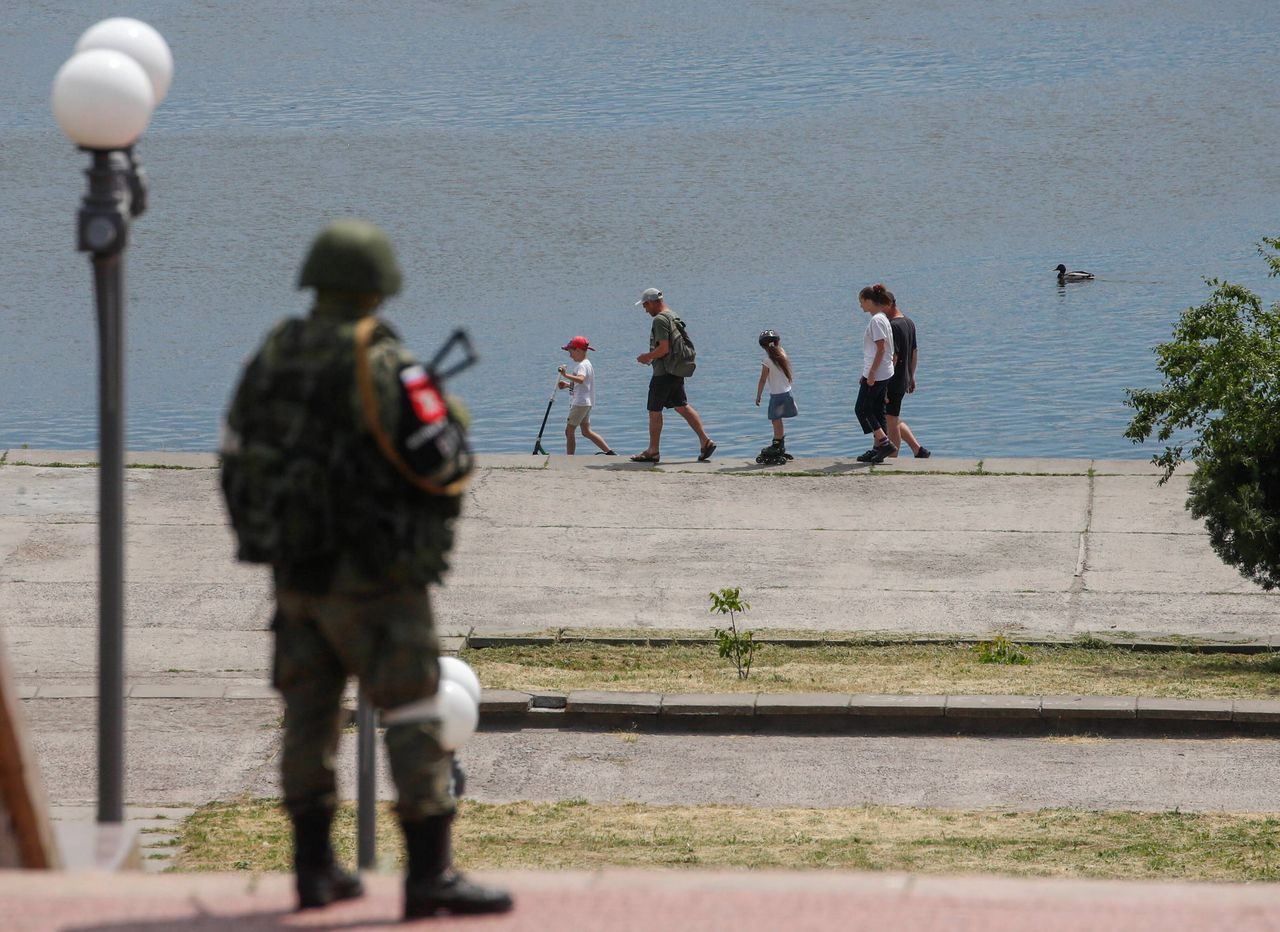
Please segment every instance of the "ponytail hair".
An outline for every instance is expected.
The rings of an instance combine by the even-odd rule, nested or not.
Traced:
[[[878,306],[885,307],[896,307],[896,299],[892,292],[888,291],[884,284],[878,283],[862,289],[859,294],[860,299],[867,300]]]
[[[764,345],[764,349],[771,360],[781,368],[789,383],[794,381],[792,370],[787,356],[785,352],[781,347],[779,342],[771,342]]]

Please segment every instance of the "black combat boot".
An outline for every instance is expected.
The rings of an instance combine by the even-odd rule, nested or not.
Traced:
[[[405,885],[405,920],[428,917],[438,913],[467,914],[496,913],[509,911],[513,906],[511,895],[502,889],[482,887],[468,880],[452,867],[451,841],[452,813],[413,821],[401,820],[406,843],[408,870]]]
[[[346,872],[336,864],[330,841],[330,830],[333,817],[333,810],[318,808],[292,817],[294,830],[294,864],[299,910],[323,907],[333,902],[362,896],[364,891],[360,878]]]

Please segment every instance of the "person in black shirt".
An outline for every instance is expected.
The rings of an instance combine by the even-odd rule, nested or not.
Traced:
[[[898,307],[892,293],[888,293],[890,303],[887,313],[892,331],[894,346],[894,375],[889,379],[886,413],[886,431],[895,449],[889,456],[896,456],[903,440],[908,444],[917,458],[926,458],[931,455],[930,451],[919,443],[910,428],[901,418],[901,403],[906,394],[913,393],[916,388],[915,375],[918,358],[918,349],[915,325]]]

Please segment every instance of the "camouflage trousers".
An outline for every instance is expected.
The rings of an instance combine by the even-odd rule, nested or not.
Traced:
[[[439,679],[439,651],[426,588],[379,585],[317,595],[276,587],[275,636],[273,684],[281,693],[285,704],[282,779],[285,807],[294,816],[318,807],[333,808],[337,801],[335,762],[341,725],[341,697],[349,676],[355,676],[376,709],[389,710],[435,694]],[[439,743],[436,722],[391,725],[384,735],[393,780],[398,793],[397,812],[403,819],[416,820],[453,811],[455,804],[450,792],[452,759]]]

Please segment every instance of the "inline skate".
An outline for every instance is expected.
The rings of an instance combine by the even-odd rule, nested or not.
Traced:
[[[756,460],[757,464],[773,466],[783,465],[795,458],[786,452],[784,438],[774,439],[771,445],[762,449]]]

